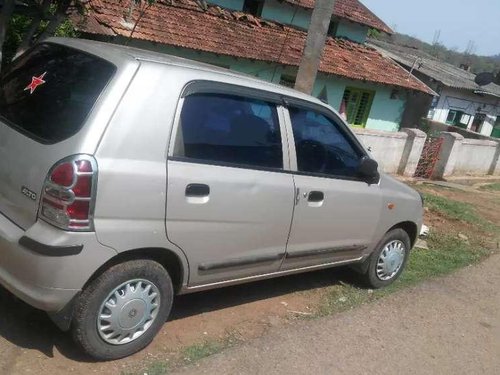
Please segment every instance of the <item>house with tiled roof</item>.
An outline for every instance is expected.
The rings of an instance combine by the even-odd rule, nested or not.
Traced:
[[[420,50],[407,46],[402,46],[378,40],[373,40],[369,42],[384,55],[391,58],[424,82],[435,91],[439,93],[430,104],[427,118],[431,120],[462,128],[486,136],[500,138],[500,85],[489,83],[481,86],[475,82],[476,75],[469,71],[469,67],[465,64],[459,67],[438,59]]]
[[[147,8],[138,6],[132,0],[89,0],[85,17],[75,16],[74,23],[83,37],[144,48],[213,64],[259,77],[265,80],[284,85],[293,86],[303,51],[315,0],[206,0],[206,7],[198,0],[160,0]],[[391,29],[358,0],[336,0],[318,74],[312,94],[327,102],[335,109],[344,108],[350,125],[379,130],[395,131],[399,129],[405,110],[408,96],[416,94],[431,97],[435,92],[396,63],[365,43],[369,30],[374,29],[391,34]]]

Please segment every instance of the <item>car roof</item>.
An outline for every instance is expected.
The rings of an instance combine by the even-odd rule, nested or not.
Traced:
[[[78,38],[61,38],[56,37],[45,40],[49,43],[55,43],[82,50],[110,61],[117,65],[122,65],[133,60],[147,61],[176,66],[187,69],[200,70],[219,74],[238,79],[238,84],[241,85],[246,83],[254,87],[258,84],[259,88],[286,96],[292,97],[308,101],[323,106],[328,106],[316,98],[296,90],[262,80],[253,76],[201,62],[196,61],[167,54],[140,49],[138,48]]]

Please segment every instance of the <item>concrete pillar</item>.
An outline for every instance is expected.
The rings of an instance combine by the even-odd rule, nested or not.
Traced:
[[[297,74],[295,85],[295,89],[303,92],[307,94],[311,94],[320,64],[322,53],[324,49],[327,33],[331,20],[331,18],[336,0],[316,0],[314,6],[304,48],[303,53]]]
[[[398,174],[413,177],[420,159],[427,136],[426,133],[418,129],[406,128],[401,130],[408,134],[399,166],[398,170]]]
[[[498,142],[495,155],[493,158],[491,166],[488,173],[490,175],[500,175],[500,142]]]
[[[465,138],[463,136],[457,133],[447,132],[442,132],[440,137],[444,140],[443,141],[436,166],[435,166],[432,178],[438,179],[449,176],[453,174],[456,162],[461,150],[462,142]]]

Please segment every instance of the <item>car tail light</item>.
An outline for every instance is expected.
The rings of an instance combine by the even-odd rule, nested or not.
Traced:
[[[46,179],[43,187],[39,213],[40,218],[62,229],[72,231],[93,231],[93,211],[95,202],[97,175],[97,164],[94,158],[88,155],[76,155],[62,160],[54,165],[49,172]]]

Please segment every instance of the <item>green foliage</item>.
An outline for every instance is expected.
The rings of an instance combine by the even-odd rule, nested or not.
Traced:
[[[4,66],[10,62],[15,55],[34,19],[23,13],[17,14],[16,12],[11,18],[7,28],[6,39],[3,48],[2,66]],[[69,19],[65,19],[57,28],[54,33],[54,36],[65,37],[79,37],[72,23]],[[49,24],[49,20],[42,20],[34,35],[34,40],[44,32]],[[47,17],[53,16],[57,9],[55,1],[50,7],[48,11]]]
[[[75,28],[73,24],[70,20],[65,20],[56,30],[54,34],[54,36],[61,37],[79,37],[79,33],[75,30]]]
[[[6,37],[3,49],[2,65],[4,65],[11,61],[23,39],[24,35],[29,28],[31,24],[32,19],[23,15],[13,15],[9,23],[7,30]]]
[[[368,37],[371,38],[378,39],[380,38],[382,33],[379,30],[371,28],[368,31]]]

